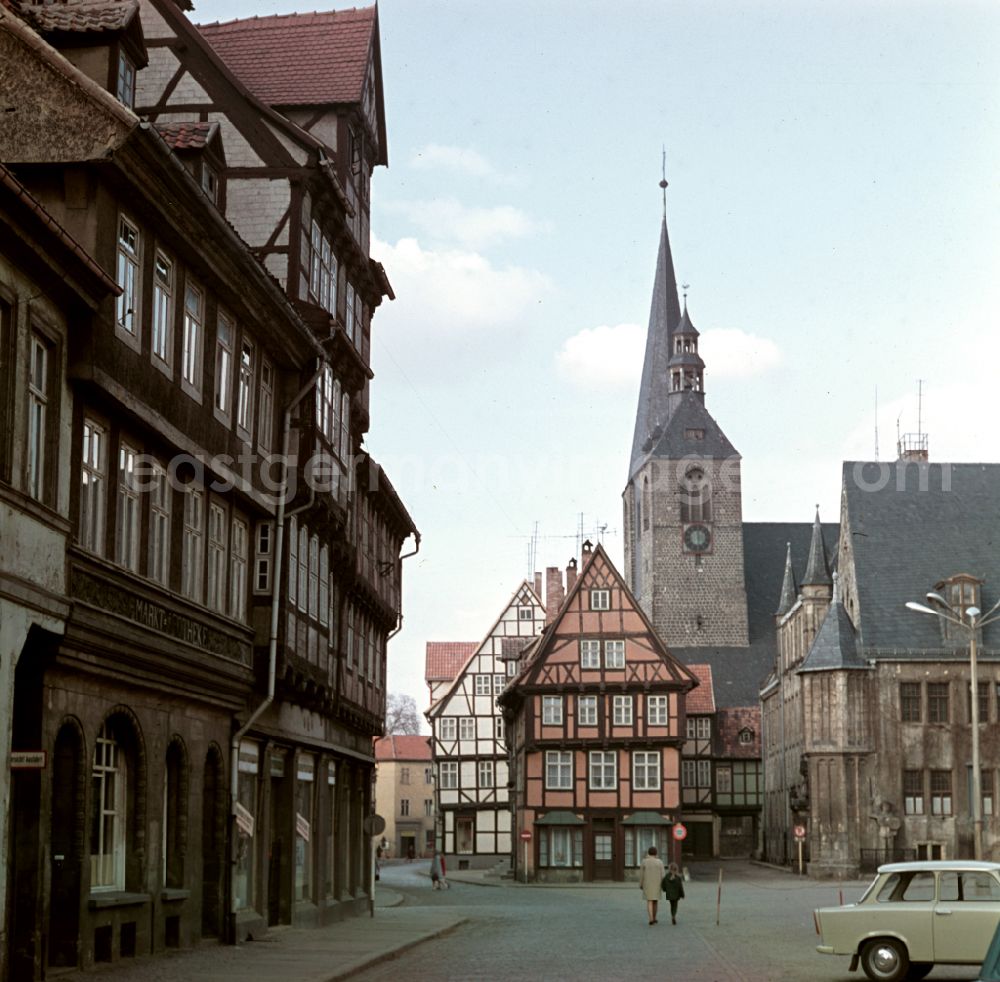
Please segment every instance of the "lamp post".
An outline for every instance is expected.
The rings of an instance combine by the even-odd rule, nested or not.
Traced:
[[[974,835],[974,858],[981,861],[983,852],[982,830],[983,826],[979,734],[979,711],[977,665],[977,631],[1000,618],[1000,600],[984,616],[976,606],[954,609],[937,593],[931,592],[925,596],[935,607],[913,602],[906,602],[907,609],[930,615],[954,625],[968,634],[970,664],[972,777],[972,808]]]

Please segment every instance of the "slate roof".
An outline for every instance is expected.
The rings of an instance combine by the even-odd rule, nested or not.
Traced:
[[[202,149],[209,143],[219,128],[218,122],[183,121],[185,122],[176,122],[154,123],[156,130],[173,150]]]
[[[27,20],[41,33],[90,33],[119,32],[127,28],[139,10],[138,0],[65,0],[59,3],[34,4],[21,1],[16,6],[22,16]]]
[[[645,350],[629,469],[630,480],[648,454],[647,444],[655,430],[664,426],[667,419],[667,368],[670,356],[670,335],[672,326],[680,322],[681,314],[677,292],[676,281],[665,216],[661,225],[660,238]]]
[[[967,463],[849,462],[843,464],[847,525],[844,534],[850,534],[858,602],[857,617],[859,651],[866,658],[906,653],[910,656],[967,658],[966,642],[961,637],[945,644],[937,619],[904,609],[907,601],[925,602],[925,595],[944,579],[963,572],[984,580],[980,608],[986,613],[1000,597],[1000,464]],[[996,623],[983,629],[982,653],[1000,653],[1000,626]]]
[[[738,453],[704,405],[702,395],[689,390],[679,396],[669,419],[648,455],[675,460],[690,456],[695,457],[700,456],[713,459],[739,458]],[[703,430],[703,439],[694,439],[685,435],[690,430]]]
[[[198,25],[198,29],[228,66],[256,97],[273,106],[319,105],[333,103],[361,103],[373,38],[377,7],[366,8],[258,17]]]
[[[468,659],[479,647],[480,642],[426,642],[425,669],[425,678],[426,682],[439,681],[450,681],[454,678]]]
[[[776,656],[775,625],[774,615],[780,596],[785,567],[786,543],[791,543],[793,571],[799,582],[804,574],[812,535],[812,523],[743,523],[745,583],[748,611],[749,647],[671,647],[671,653],[687,664],[705,664],[711,666],[716,707],[757,706],[761,684],[773,669]],[[836,554],[840,526],[825,522],[822,526],[825,540],[832,554]]]
[[[430,738],[425,736],[405,735],[393,735],[375,740],[375,760],[380,761],[428,761],[432,759],[431,755]]]
[[[775,612],[776,616],[782,616],[788,613],[794,605],[798,594],[798,590],[791,559],[791,546],[788,542],[786,550],[786,562],[779,603]]]
[[[803,672],[843,669],[866,669],[868,665],[858,652],[854,628],[844,607],[840,595],[838,576],[834,574],[832,602],[807,654],[798,671]]]
[[[817,509],[813,529],[809,555],[805,577],[801,581],[803,586],[830,585],[832,581],[830,567],[818,509]]]
[[[696,675],[699,681],[699,685],[687,694],[685,704],[687,714],[707,714],[714,713],[716,709],[714,698],[712,673],[711,666],[706,664],[689,664],[688,668]]]

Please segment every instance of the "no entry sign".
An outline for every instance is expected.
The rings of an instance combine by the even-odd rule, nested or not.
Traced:
[[[531,830],[528,829],[521,831],[519,835],[521,840],[526,842],[531,840],[532,836]]]
[[[806,827],[800,824],[795,826],[794,827],[794,835],[796,839],[804,839],[806,836]]]
[[[678,841],[683,841],[687,835],[687,828],[681,823],[677,823],[673,828],[672,834],[674,839]]]

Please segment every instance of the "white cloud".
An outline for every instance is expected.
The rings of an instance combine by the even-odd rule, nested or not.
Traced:
[[[424,249],[416,238],[401,238],[394,244],[382,242],[373,237],[371,250],[374,258],[383,263],[398,299],[390,308],[393,317],[404,317],[409,325],[418,321],[422,331],[438,334],[464,331],[470,328],[487,328],[511,322],[552,291],[552,285],[548,278],[538,271],[513,265],[498,267],[475,251],[456,249]]]
[[[456,242],[469,249],[480,249],[508,238],[523,237],[542,228],[521,210],[509,205],[490,207],[467,207],[452,197],[420,201],[387,203],[383,205],[386,211],[403,215],[419,229],[438,241]]]
[[[454,171],[472,176],[503,182],[507,180],[481,153],[469,147],[461,147],[431,143],[414,151],[410,161],[412,166],[418,168],[439,168]]]
[[[746,378],[765,373],[782,362],[781,351],[774,341],[747,333],[737,329],[710,329],[701,334],[699,341],[699,351],[706,365],[706,374],[715,379]]]
[[[561,374],[583,385],[597,383],[624,388],[634,388],[640,376],[645,342],[645,332],[639,324],[624,323],[612,326],[603,325],[584,329],[566,340],[556,355],[556,365]]]
[[[597,381],[623,388],[635,388],[641,375],[646,334],[646,330],[638,324],[625,324],[586,328],[565,341],[556,356],[557,365],[562,374],[582,384],[590,384]],[[699,350],[706,363],[706,373],[713,378],[744,378],[763,373],[780,363],[781,355],[777,345],[769,339],[757,337],[736,329],[708,330],[700,337]]]

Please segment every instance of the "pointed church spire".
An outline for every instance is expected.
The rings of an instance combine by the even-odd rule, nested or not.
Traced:
[[[830,585],[832,581],[819,514],[819,506],[817,505],[806,572],[802,586],[819,586]]]
[[[798,590],[792,565],[791,545],[789,541],[786,545],[786,555],[784,575],[778,608],[775,613],[775,617],[782,617],[789,612],[796,602]]]
[[[643,456],[652,446],[655,433],[662,431],[668,415],[669,372],[668,365],[671,355],[671,332],[681,319],[676,280],[669,239],[664,205],[664,210],[645,350],[630,465],[630,477]]]

